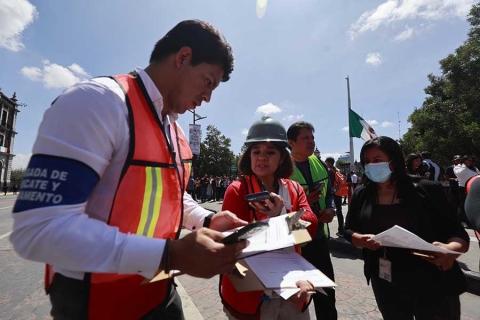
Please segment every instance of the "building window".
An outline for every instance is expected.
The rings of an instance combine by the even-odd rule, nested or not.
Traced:
[[[1,125],[6,126],[7,123],[8,113],[5,109],[2,109]],[[3,147],[3,142],[2,145]]]
[[[4,135],[0,134],[0,146],[3,147],[4,145],[5,139]]]

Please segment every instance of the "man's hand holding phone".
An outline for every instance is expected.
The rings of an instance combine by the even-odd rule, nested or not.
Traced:
[[[231,244],[239,242],[250,238],[261,232],[265,231],[270,225],[266,222],[257,221],[249,224],[235,231],[231,234],[221,240],[221,243],[227,244]]]
[[[328,209],[320,210],[319,213],[318,221],[324,223],[330,223],[333,219],[335,215],[335,210],[332,208],[326,208]]]
[[[311,206],[319,200],[322,194],[325,183],[324,181],[320,181],[315,183],[310,187],[308,189],[307,200],[310,206]]]
[[[310,192],[311,192],[315,191],[320,190],[320,192],[321,194],[325,185],[325,182],[324,181],[320,181],[315,183],[309,188]]]

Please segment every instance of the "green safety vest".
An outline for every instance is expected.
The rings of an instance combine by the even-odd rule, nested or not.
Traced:
[[[328,172],[326,168],[315,155],[308,156],[310,170],[312,177],[314,183],[321,181],[325,181],[325,184],[322,190],[322,194],[319,199],[320,211],[326,209],[326,196],[328,185]],[[308,186],[304,176],[299,169],[295,166],[293,173],[290,178],[290,179],[298,182],[303,187],[306,194],[309,194]],[[324,224],[324,233],[327,238],[329,237],[329,233],[328,224]]]

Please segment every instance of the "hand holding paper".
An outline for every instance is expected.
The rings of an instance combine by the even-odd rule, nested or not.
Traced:
[[[445,271],[451,269],[453,266],[454,262],[460,253],[461,252],[457,252],[456,254],[445,253],[441,252],[429,252],[428,255],[430,256],[424,256],[421,258],[435,265],[441,270]],[[450,244],[446,244],[439,242],[433,242],[433,245],[444,248],[444,249],[449,250],[449,245],[452,245]]]
[[[419,237],[411,232],[397,225],[383,232],[378,234],[370,239],[373,240],[383,246],[412,249],[416,250],[434,252],[446,253],[459,255],[461,252],[451,250],[446,247],[429,243]]]
[[[361,248],[366,248],[371,250],[374,251],[380,248],[380,244],[374,240],[371,239],[376,235],[370,234],[364,234],[354,233],[352,236],[352,242],[356,247]]]
[[[249,246],[243,250],[243,252],[236,258],[240,259],[257,254],[288,247],[300,243],[311,241],[311,239],[306,230],[300,230],[303,232],[296,233],[296,231],[290,232],[288,224],[286,219],[288,215],[282,215],[268,219],[269,228],[264,232],[249,238]],[[224,235],[228,235],[226,232]]]
[[[221,232],[242,226],[248,225],[248,222],[240,219],[233,213],[229,211],[222,211],[217,213],[211,218],[211,222],[209,228]]]
[[[225,245],[218,242],[224,237],[221,233],[207,228],[202,228],[197,231],[191,233],[180,239],[171,242],[170,261],[170,270],[178,270],[182,273],[188,274],[195,277],[204,278],[209,278],[218,274],[230,272],[233,268],[236,262],[236,256],[249,244],[245,241],[241,241],[231,245]],[[202,264],[197,262],[202,260]]]
[[[299,288],[299,292],[296,293],[289,298],[289,301],[295,303],[308,303],[309,300],[311,295],[310,292],[314,292],[315,289],[312,283],[307,280],[300,280],[296,282],[297,287]]]

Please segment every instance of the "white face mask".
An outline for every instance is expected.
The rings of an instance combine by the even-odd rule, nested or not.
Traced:
[[[390,177],[392,173],[392,172],[389,167],[389,162],[381,162],[379,163],[372,163],[365,165],[365,173],[366,175],[371,181],[381,183],[386,182]]]

